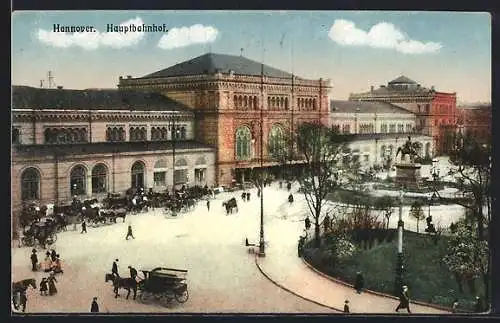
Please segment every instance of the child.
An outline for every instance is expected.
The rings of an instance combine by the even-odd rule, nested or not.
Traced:
[[[48,294],[48,282],[46,278],[42,278],[42,280],[40,284],[40,295],[45,296],[49,295]]]

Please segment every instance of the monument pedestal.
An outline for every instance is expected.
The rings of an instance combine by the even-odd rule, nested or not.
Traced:
[[[396,184],[410,188],[419,188],[421,183],[421,177],[420,173],[421,165],[412,162],[406,163],[402,162],[395,165],[396,169],[396,176],[395,180]]]

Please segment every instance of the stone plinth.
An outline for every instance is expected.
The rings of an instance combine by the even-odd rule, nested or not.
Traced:
[[[402,162],[402,163],[395,164],[396,170],[396,184],[408,187],[409,188],[417,188],[420,186],[421,180],[420,172],[421,166],[420,164],[412,163],[413,162],[406,163]]]

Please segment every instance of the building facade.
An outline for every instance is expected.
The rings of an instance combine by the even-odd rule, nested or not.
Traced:
[[[81,198],[102,198],[109,192],[123,192],[132,187],[151,188],[155,191],[170,190],[173,185],[214,185],[215,148],[194,140],[194,113],[182,104],[156,93],[142,93],[114,90],[83,90],[41,89],[14,85],[12,107],[12,205],[14,210],[19,209],[23,201],[36,200],[43,204],[52,203],[67,203],[75,194]]]
[[[329,125],[342,133],[355,135],[352,142],[349,145],[354,158],[358,160],[363,167],[369,167],[375,165],[384,165],[388,160],[395,161],[397,149],[405,143],[409,136],[413,142],[418,142],[421,147],[418,152],[419,156],[423,158],[430,158],[433,154],[433,138],[422,134],[416,131],[417,121],[417,115],[399,106],[384,102],[345,101],[333,100],[330,102],[331,108]]]
[[[458,116],[457,124],[459,133],[466,136],[473,136],[480,143],[487,143],[492,141],[492,133],[491,129],[492,123],[492,110],[491,105],[476,105],[474,106],[462,106],[457,108]]]
[[[119,78],[119,88],[140,91],[153,91],[183,103],[196,115],[194,135],[196,140],[217,147],[216,156],[216,182],[221,185],[227,185],[234,181],[240,182],[249,178],[252,169],[259,168],[262,161],[263,167],[275,167],[279,164],[276,154],[285,139],[301,122],[315,122],[328,123],[329,109],[328,95],[331,89],[329,80],[307,80],[243,57],[209,53],[142,77],[136,78],[129,76]],[[262,144],[263,160],[259,159]],[[263,132],[261,142],[261,128]]]
[[[376,89],[372,85],[369,92],[359,93],[353,93],[349,96],[349,100],[356,101],[374,101],[391,103],[412,112],[416,115],[416,124],[415,128],[417,132],[433,138],[435,150],[435,154],[446,154],[452,147],[446,138],[456,131],[457,118],[456,97],[456,93],[448,93],[436,91],[433,86],[429,89],[422,86],[416,82],[404,76],[400,76],[386,85],[382,85]]]

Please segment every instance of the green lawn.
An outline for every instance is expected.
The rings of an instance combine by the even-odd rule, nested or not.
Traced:
[[[476,293],[471,293],[468,286],[465,282],[461,294],[453,274],[447,268],[442,259],[446,252],[447,244],[446,237],[441,237],[436,246],[430,236],[405,231],[404,238],[405,273],[404,280],[409,289],[412,299],[450,307],[455,298],[459,299],[460,309],[473,311],[474,307],[474,296],[483,294],[483,286],[479,279],[475,281]],[[370,250],[358,250],[354,255],[339,262],[335,265],[324,250],[328,249],[328,246],[324,246],[319,250],[309,249],[305,250],[304,257],[314,266],[321,271],[331,276],[353,284],[356,276],[356,271],[362,271],[365,282],[365,288],[394,295],[394,288],[397,245],[397,238],[390,242],[377,244]]]

